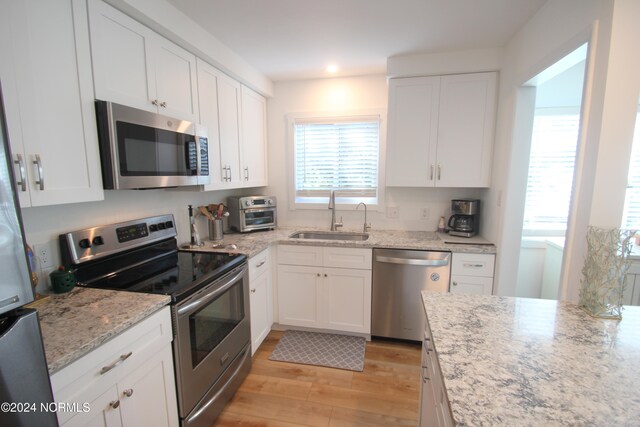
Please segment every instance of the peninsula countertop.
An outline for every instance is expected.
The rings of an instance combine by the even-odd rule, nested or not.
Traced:
[[[446,294],[424,291],[422,297],[454,419],[457,425],[466,426],[495,425],[522,426],[558,425],[627,426],[638,425],[640,418],[640,307],[624,307],[622,321],[593,318],[573,303],[545,300],[478,295]]]
[[[362,241],[310,239],[289,238],[292,233],[299,230],[312,231],[322,230],[312,227],[279,227],[275,230],[244,233],[226,233],[222,241],[214,242],[207,239],[203,245],[192,249],[196,251],[211,251],[240,253],[252,257],[273,244],[283,244],[372,248],[407,249],[496,254],[496,246],[481,237],[464,238],[428,231],[378,230],[369,230],[369,239]]]
[[[30,304],[29,306],[38,310],[45,352],[50,375],[56,372],[150,315],[154,313],[170,302],[170,296],[76,287],[72,291],[62,294],[55,294]]]

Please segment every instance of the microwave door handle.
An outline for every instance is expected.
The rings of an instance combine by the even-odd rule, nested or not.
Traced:
[[[235,275],[231,278],[225,283],[221,286],[211,291],[200,298],[183,306],[178,308],[177,313],[179,317],[187,316],[196,311],[201,307],[216,298],[222,294],[239,281],[241,277],[245,274],[245,269],[244,269]]]

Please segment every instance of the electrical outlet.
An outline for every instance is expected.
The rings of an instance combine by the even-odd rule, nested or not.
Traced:
[[[423,207],[421,213],[421,215],[422,219],[427,220],[430,218],[430,209],[427,207]]]
[[[394,219],[398,219],[399,217],[399,208],[390,206],[391,207],[387,207],[387,218]]]
[[[49,245],[45,243],[37,246],[35,254],[38,258],[40,269],[52,268],[53,264],[53,260],[52,259]]]

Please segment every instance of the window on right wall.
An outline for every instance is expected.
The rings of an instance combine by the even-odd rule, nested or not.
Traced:
[[[622,228],[633,229],[640,229],[640,105],[636,118],[632,152],[629,167],[628,182],[626,192],[624,211],[623,215]]]

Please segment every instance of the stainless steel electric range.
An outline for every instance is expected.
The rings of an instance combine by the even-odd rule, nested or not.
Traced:
[[[173,350],[180,421],[183,426],[210,426],[249,372],[251,363],[248,279],[246,257],[242,255],[206,252],[184,252],[178,250],[174,218],[170,214],[80,230],[60,235],[61,252],[64,265],[74,269],[80,286],[135,292],[171,295],[171,306],[173,333]]]

